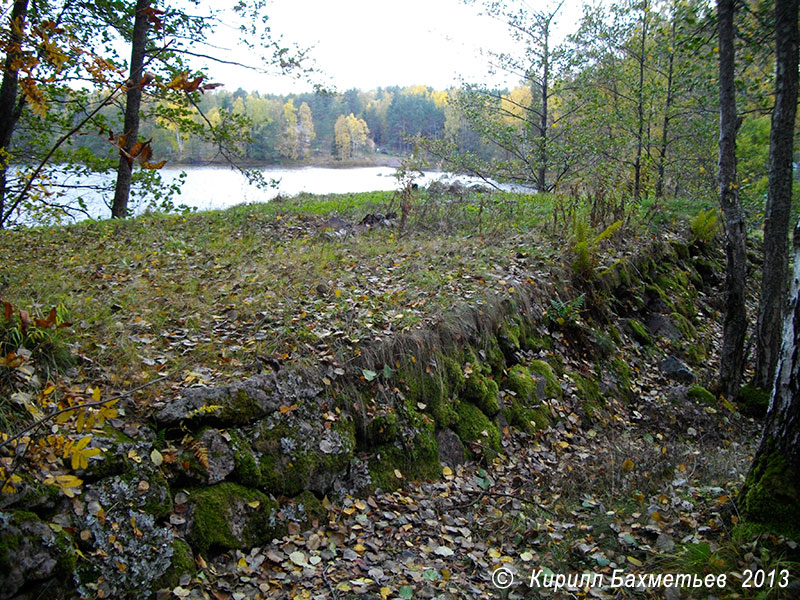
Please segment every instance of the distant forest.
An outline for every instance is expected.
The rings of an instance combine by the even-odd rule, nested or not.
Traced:
[[[232,137],[238,141],[240,156],[256,162],[276,163],[314,158],[331,159],[347,159],[374,152],[405,155],[413,150],[413,138],[417,136],[440,137],[447,127],[455,127],[457,116],[452,108],[448,109],[448,98],[453,92],[439,91],[423,86],[395,87],[366,92],[352,89],[340,94],[322,93],[307,93],[282,96],[237,90],[218,89],[202,95],[197,104],[198,109],[214,126],[229,115],[247,117],[241,120],[231,120],[231,126],[240,128]],[[218,145],[206,137],[172,127],[163,106],[145,106],[144,112],[159,116],[143,119],[140,129],[140,136],[151,140],[159,158],[182,163],[204,162],[220,160]],[[83,136],[77,143],[100,155],[113,149],[99,136]],[[109,105],[106,116],[112,123],[117,117],[118,110]],[[194,118],[200,126],[204,117],[197,113]],[[475,136],[476,146],[468,149],[477,150],[480,144]]]

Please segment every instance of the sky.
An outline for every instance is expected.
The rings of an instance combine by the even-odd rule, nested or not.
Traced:
[[[420,84],[442,89],[459,85],[462,79],[472,82],[510,83],[488,75],[488,60],[480,49],[511,52],[514,48],[505,25],[492,17],[480,14],[480,4],[466,4],[460,0],[272,0],[267,6],[272,32],[282,35],[284,42],[309,48],[318,71],[313,81],[343,91],[352,88],[367,90],[396,85],[403,86]],[[235,67],[209,65],[208,71],[212,80],[223,83],[231,91],[240,87],[248,91],[283,94],[310,90],[312,84],[289,77],[271,77]],[[217,47],[231,48],[225,58],[250,64],[252,55],[235,47],[233,20],[223,16],[223,24],[213,42]],[[556,36],[568,34],[579,20],[582,2],[576,0],[566,0],[557,18]],[[551,0],[528,0],[528,6],[541,11],[553,5]]]

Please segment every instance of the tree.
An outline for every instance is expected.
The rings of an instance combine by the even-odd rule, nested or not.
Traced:
[[[734,74],[735,51],[734,42],[734,0],[718,0],[719,91],[720,107],[720,126],[718,170],[719,199],[724,219],[726,244],[725,310],[720,370],[720,387],[729,399],[737,395],[744,364],[744,342],[747,326],[745,299],[746,265],[746,241],[745,222],[736,177],[736,135],[739,124],[737,115]]]
[[[749,520],[770,525],[782,531],[790,524],[797,526],[800,512],[800,419],[800,221],[794,230],[794,274],[790,294],[790,302],[782,330],[782,342],[774,385],[761,441],[744,484],[740,492],[738,505],[741,511]],[[791,0],[794,12],[793,24],[797,24],[796,2]]]
[[[309,106],[305,101],[300,105],[299,112],[299,122],[298,126],[300,154],[304,157],[310,155],[311,144],[316,136],[313,121],[313,116]]]
[[[9,19],[10,27],[4,42],[6,58],[3,70],[3,79],[0,88],[0,229],[7,219],[2,218],[6,212],[7,183],[8,183],[7,171],[9,164],[8,148],[11,142],[15,126],[20,117],[24,104],[24,98],[18,101],[19,76],[23,37],[28,8],[28,0],[15,0]]]
[[[367,145],[369,131],[366,122],[350,113],[348,116],[340,115],[335,124],[334,129],[337,158],[341,160],[352,158],[359,150]]]
[[[133,163],[131,152],[139,141],[138,138],[142,89],[145,83],[144,70],[147,37],[152,11],[149,0],[137,0],[131,46],[130,74],[128,79],[123,130],[126,142],[121,147],[114,197],[112,207],[112,218],[123,218],[127,216]]]
[[[297,159],[299,155],[300,138],[298,128],[298,121],[297,110],[294,105],[293,100],[289,99],[283,106],[283,134],[279,148],[280,154],[285,157],[292,159]]]
[[[798,89],[798,0],[775,0],[776,73],[775,78],[775,102],[771,119],[768,166],[768,189],[764,222],[764,257],[757,327],[757,357],[754,384],[764,390],[771,389],[781,343],[781,327],[787,286],[788,264],[788,245],[787,238],[791,210],[793,171],[793,145]]]

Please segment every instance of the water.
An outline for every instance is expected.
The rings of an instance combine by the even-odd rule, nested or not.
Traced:
[[[266,180],[278,180],[277,186],[264,189],[251,185],[243,174],[229,167],[219,166],[189,166],[185,167],[165,167],[159,171],[165,184],[177,181],[181,172],[186,172],[186,178],[181,188],[181,193],[173,198],[174,203],[202,210],[220,209],[243,203],[256,203],[267,202],[279,195],[292,196],[303,192],[315,194],[353,193],[397,190],[399,186],[393,167],[331,168],[319,167],[285,168],[273,167],[260,169]],[[73,190],[67,193],[66,200],[83,196],[90,218],[107,218],[111,215],[108,207],[113,191],[102,195],[95,191]],[[432,171],[416,180],[421,187],[435,180],[458,181],[464,184],[483,183],[480,179]],[[71,177],[69,184],[86,184],[113,183],[113,175],[98,176],[81,180]],[[145,210],[147,206],[139,206],[137,212]],[[73,218],[85,218],[85,214]]]

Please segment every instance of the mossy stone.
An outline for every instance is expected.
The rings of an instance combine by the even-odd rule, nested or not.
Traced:
[[[234,476],[240,483],[248,487],[259,487],[262,482],[262,474],[257,461],[249,444],[236,430],[230,430],[231,443],[234,453],[234,464],[235,462]]]
[[[500,433],[496,426],[478,407],[471,403],[467,402],[460,402],[457,407],[458,420],[455,424],[455,431],[459,437],[467,446],[469,442],[477,442],[483,446],[498,451],[500,450]]]
[[[449,383],[449,371],[440,367],[425,373],[422,369],[412,367],[403,371],[400,376],[406,386],[406,398],[415,405],[421,403],[426,405],[426,410],[441,428],[445,428],[451,424],[455,416],[451,406],[451,393]]]
[[[599,388],[599,384],[593,379],[587,378],[577,374],[572,374],[572,378],[577,388],[577,396],[581,399],[583,409],[589,417],[594,418],[599,410],[603,408],[604,404],[603,398]]]
[[[515,398],[509,402],[509,406],[502,412],[509,424],[531,434],[547,428],[552,423],[552,415],[548,407],[542,406],[535,408],[526,407]]]
[[[229,482],[223,483],[192,491],[191,496],[194,512],[188,537],[195,549],[202,554],[206,554],[213,549],[231,549],[251,547],[267,542],[279,534],[279,529],[275,524],[275,514],[278,508],[277,503],[260,491]]]
[[[319,478],[331,477],[347,468],[355,447],[355,425],[351,419],[341,418],[331,425],[331,430],[336,433],[341,444],[340,452],[323,453],[317,447],[306,447],[305,440],[297,440],[298,431],[285,423],[276,424],[272,429],[262,428],[260,438],[253,442],[253,447],[260,456],[257,467],[261,474],[258,487],[273,494],[291,496],[297,495],[310,486]]]
[[[670,313],[670,319],[676,327],[686,339],[695,339],[697,336],[697,330],[687,317],[682,314],[677,312]]]
[[[409,439],[402,439],[395,443],[376,447],[373,451],[369,460],[368,467],[373,488],[380,488],[387,491],[398,489],[406,480],[429,480],[441,476],[441,465],[439,461],[438,447],[432,426],[425,426]]]
[[[370,443],[376,445],[384,444],[392,441],[398,437],[399,429],[398,418],[396,412],[386,412],[375,416],[369,423],[368,428],[368,438]]]
[[[630,327],[633,339],[644,346],[648,346],[652,344],[652,339],[649,333],[641,322],[636,319],[631,319],[627,322]]]
[[[563,393],[559,382],[555,375],[553,369],[549,363],[541,360],[532,360],[527,365],[529,370],[542,376],[545,378],[545,393],[548,398],[558,399],[562,398]]]
[[[529,368],[518,364],[509,369],[504,385],[508,389],[514,392],[516,399],[524,405],[528,405],[532,402],[538,402],[536,379],[531,374]]]
[[[521,349],[520,339],[521,335],[521,329],[518,323],[512,323],[504,322],[499,329],[497,335],[497,340],[499,347],[507,362],[513,362],[515,354]]]
[[[477,372],[474,372],[467,378],[463,397],[467,400],[473,403],[477,406],[488,416],[494,416],[499,410],[499,391],[497,383],[493,380],[484,376]]]
[[[170,565],[167,570],[161,577],[155,585],[155,589],[162,589],[166,588],[171,589],[178,585],[182,575],[187,574],[192,576],[196,573],[197,568],[191,548],[184,540],[176,537],[173,541],[173,550]]]
[[[691,398],[695,400],[709,405],[713,405],[717,403],[717,398],[709,391],[705,388],[701,386],[694,386],[689,390],[688,395]]]
[[[306,490],[294,499],[295,503],[302,505],[304,514],[307,515],[303,525],[309,526],[312,525],[313,521],[324,522],[326,521],[328,514],[322,503],[310,490]]]
[[[748,385],[741,388],[737,400],[740,411],[743,415],[758,418],[763,418],[766,414],[769,406],[770,392],[763,390],[751,385]]]

